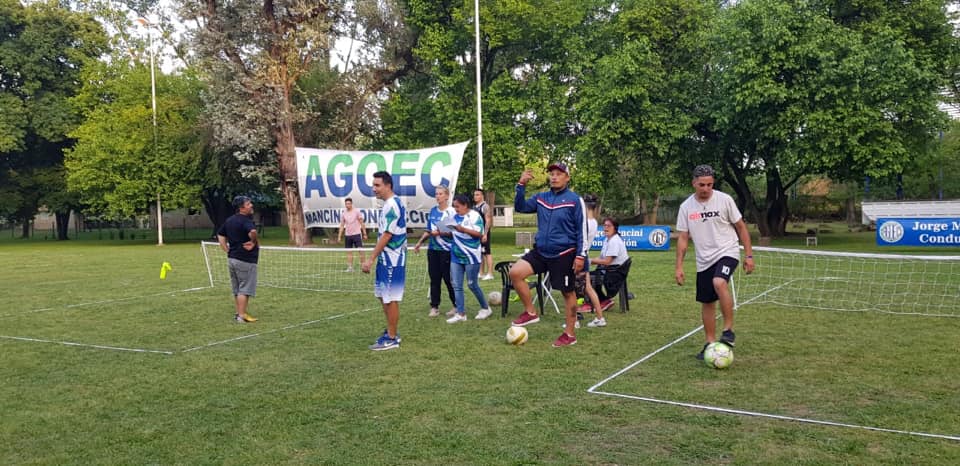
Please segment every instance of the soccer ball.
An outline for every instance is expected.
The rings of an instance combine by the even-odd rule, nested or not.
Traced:
[[[506,333],[506,339],[507,343],[518,346],[524,344],[528,339],[528,333],[526,328],[518,326],[511,326]]]
[[[729,367],[732,363],[734,359],[733,350],[727,345],[720,342],[716,342],[708,345],[704,351],[704,362],[709,366],[719,369],[723,369]]]
[[[497,291],[491,291],[488,295],[488,300],[489,304],[494,306],[502,304],[502,297],[501,292]]]

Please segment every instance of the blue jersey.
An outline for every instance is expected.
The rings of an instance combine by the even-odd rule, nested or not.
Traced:
[[[586,258],[591,240],[588,236],[585,206],[580,196],[567,188],[555,192],[552,190],[535,194],[529,199],[525,199],[525,186],[517,184],[514,205],[516,213],[537,213],[537,232],[535,236],[536,248],[544,258],[553,258],[572,253]]]
[[[438,223],[445,218],[452,218],[457,214],[451,206],[441,211],[438,206],[434,206],[430,212],[427,221],[427,232],[439,231]],[[445,251],[449,252],[451,248],[451,243],[447,238],[440,236],[435,236],[431,235],[429,239],[429,244],[428,249],[433,250]]]
[[[451,261],[460,264],[477,264],[481,263],[481,244],[480,237],[474,237],[466,233],[455,231],[453,233],[453,245],[451,253]],[[484,230],[484,223],[479,213],[474,210],[470,210],[464,215],[456,215],[454,218],[458,225],[462,226],[467,229],[482,233]]]

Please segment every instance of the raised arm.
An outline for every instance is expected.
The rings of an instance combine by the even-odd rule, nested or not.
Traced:
[[[521,175],[516,187],[514,203],[514,208],[516,212],[525,213],[535,213],[537,209],[536,196],[532,196],[529,200],[525,198],[525,186],[533,177],[532,170],[525,170]]]

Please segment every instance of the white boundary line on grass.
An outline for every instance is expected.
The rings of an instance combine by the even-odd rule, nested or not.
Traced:
[[[64,341],[51,340],[23,337],[0,335],[0,338],[21,341],[47,343],[59,344],[67,346],[83,347],[101,349],[131,352],[148,353],[170,355],[175,353],[171,351],[120,347]]]
[[[177,293],[198,291],[212,288],[210,287],[196,287],[186,289],[157,293],[153,294],[127,297],[82,303],[73,304],[69,304],[61,306],[36,309],[5,314],[0,314],[0,318],[7,317],[13,317],[35,313],[43,312],[61,309],[69,309],[94,305],[112,303],[157,296],[170,295]]]
[[[296,324],[289,325],[284,327],[267,331],[250,334],[210,343],[203,345],[182,350],[178,353],[185,353],[208,348],[219,345],[226,344],[246,339],[306,326],[315,324],[321,322],[366,312],[373,310],[373,308],[369,308],[353,312],[329,316],[322,319],[318,319]]]
[[[960,441],[960,436],[956,436],[909,431],[891,429],[811,419],[741,410],[689,403],[679,402],[624,394],[596,391],[589,391],[590,393],[624,398],[691,408],[724,413],[791,421],[821,425],[869,430],[880,432],[900,434]]]
[[[665,350],[699,332],[703,329],[702,325],[641,358],[590,387],[587,392],[592,394],[610,396],[690,408],[739,415],[792,421],[820,425],[860,429],[881,432],[960,441],[960,436],[909,431],[827,421],[742,410],[659,399],[626,394],[598,391],[601,386]]]

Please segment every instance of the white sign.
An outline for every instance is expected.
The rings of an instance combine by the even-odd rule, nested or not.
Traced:
[[[381,202],[377,200],[372,190],[373,174],[378,171],[387,171],[392,175],[394,192],[407,209],[407,227],[424,227],[430,210],[435,204],[435,186],[447,185],[451,193],[455,193],[464,151],[469,141],[456,144],[431,148],[395,151],[349,151],[307,148],[297,148],[297,171],[306,227],[335,227],[339,226],[345,198],[352,198],[354,207],[360,210],[366,225],[376,225]]]

